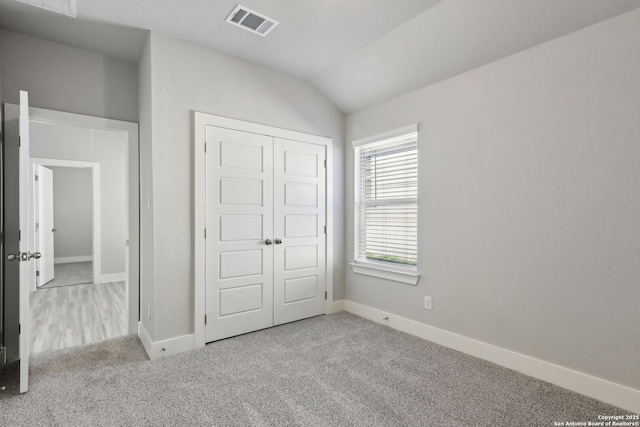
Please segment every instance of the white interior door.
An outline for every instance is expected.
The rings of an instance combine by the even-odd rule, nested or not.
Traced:
[[[326,189],[325,146],[275,138],[274,143],[274,233],[275,238],[274,259],[274,324],[276,325],[319,315],[325,313],[325,289],[326,237],[325,233],[326,217]]]
[[[54,225],[53,194],[53,171],[39,164],[37,170],[38,182],[38,225],[37,229],[38,235],[38,251],[42,255],[38,261],[39,281],[39,287],[54,279],[54,238],[55,234]]]
[[[19,149],[19,216],[20,238],[19,249],[20,253],[19,276],[19,312],[20,330],[19,347],[20,369],[20,392],[24,394],[28,389],[29,361],[30,352],[29,347],[29,284],[28,280],[29,274],[29,262],[30,253],[29,243],[31,239],[31,229],[28,219],[28,214],[30,209],[28,193],[31,183],[29,168],[29,105],[27,92],[21,90],[20,96],[19,131],[20,138]]]
[[[273,326],[273,237],[273,168],[272,137],[208,126],[206,130],[206,323],[206,342],[217,340]]]

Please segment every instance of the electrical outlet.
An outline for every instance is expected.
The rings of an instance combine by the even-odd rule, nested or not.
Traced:
[[[427,310],[432,310],[432,300],[431,296],[424,296],[424,308]]]

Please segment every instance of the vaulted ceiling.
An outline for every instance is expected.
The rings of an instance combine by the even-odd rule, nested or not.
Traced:
[[[242,0],[240,4],[281,22],[274,31],[264,38],[225,23],[225,19],[237,4],[237,0],[77,0],[77,20],[10,0],[0,0],[0,27],[101,53],[126,61],[137,62],[148,30],[160,32],[182,40],[211,48],[309,81],[322,92],[343,112],[350,113],[417,88],[442,80],[587,26],[640,7],[640,0],[296,0]]]

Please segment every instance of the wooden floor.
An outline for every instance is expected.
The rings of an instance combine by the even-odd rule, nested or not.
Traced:
[[[90,262],[82,262],[58,264],[54,264],[54,278],[45,284],[39,287],[41,288],[50,288],[55,287],[82,284],[88,284],[93,282],[93,262],[89,261]]]
[[[126,330],[125,325],[125,281],[96,284],[87,284],[46,289],[39,289],[31,293],[30,302],[30,332],[31,352],[35,353],[93,343],[124,335]]]

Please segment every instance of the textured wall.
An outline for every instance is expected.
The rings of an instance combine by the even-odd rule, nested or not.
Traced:
[[[336,202],[333,207],[336,224],[335,258],[336,268],[334,273],[335,291],[338,298],[343,296],[342,263],[343,258],[342,159],[343,117],[328,101],[306,82],[212,51],[152,33],[151,38],[152,133],[153,215],[153,286],[155,309],[154,339],[159,340],[193,332],[193,141],[192,124],[193,110],[330,137],[334,140],[334,164],[336,168],[334,194]]]
[[[420,123],[419,147],[420,169],[420,283],[415,287],[359,275],[346,273],[346,298],[361,303],[608,380],[640,389],[638,358],[640,351],[640,329],[636,315],[640,292],[640,143],[640,49],[640,11],[628,13],[347,117],[346,142],[416,122]],[[346,199],[350,201],[353,193],[353,152],[346,147]],[[347,204],[347,257],[353,257],[353,207]],[[433,296],[433,311],[422,309],[423,295]]]
[[[0,43],[2,43],[2,88],[3,102],[19,103],[19,90],[25,90],[29,92],[31,106],[94,116],[138,122],[137,89],[137,71],[135,65],[109,58],[103,55],[10,31],[0,30]]]
[[[138,88],[139,92],[140,146],[140,320],[153,338],[154,324],[154,304],[153,297],[154,291],[153,268],[153,214],[151,201],[153,189],[152,184],[152,124],[151,120],[152,100],[151,83],[152,79],[151,68],[151,40],[149,36],[138,65],[139,79]]]
[[[54,242],[54,250],[55,258],[61,258],[93,255],[92,239],[93,231],[93,203],[92,170],[88,168],[76,168],[45,166],[53,171],[53,191],[54,225],[56,230]]]

